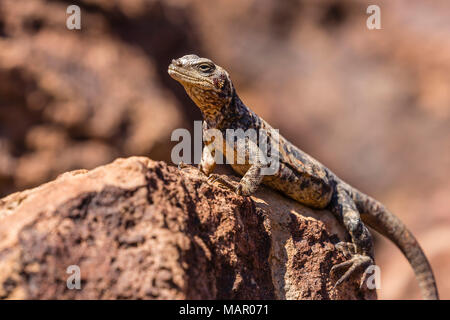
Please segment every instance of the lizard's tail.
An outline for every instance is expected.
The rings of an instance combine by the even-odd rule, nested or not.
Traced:
[[[403,253],[413,268],[421,290],[423,298],[427,300],[439,300],[436,282],[430,265],[421,247],[413,235],[399,219],[385,208],[381,203],[370,197],[358,192],[354,192],[355,197],[355,201],[360,212],[362,220],[368,225],[391,240]]]

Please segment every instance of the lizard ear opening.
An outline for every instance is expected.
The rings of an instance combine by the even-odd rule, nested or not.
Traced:
[[[231,98],[231,97],[233,93],[233,86],[231,80],[227,74],[221,74],[219,77],[214,79],[214,83],[216,87],[216,88],[220,90],[219,95],[222,98]]]
[[[226,80],[222,77],[224,76],[221,76],[217,78],[213,78],[213,80],[214,84],[217,89],[222,89],[224,87]]]

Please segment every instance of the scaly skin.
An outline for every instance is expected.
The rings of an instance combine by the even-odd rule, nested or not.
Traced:
[[[382,204],[345,183],[326,167],[296,147],[283,137],[279,135],[279,170],[275,175],[261,176],[261,165],[247,163],[241,164],[231,163],[233,169],[243,177],[236,189],[237,193],[246,196],[251,195],[261,183],[280,191],[291,198],[309,207],[330,210],[344,226],[350,235],[352,243],[340,243],[335,246],[340,250],[351,251],[352,259],[332,267],[331,272],[347,269],[342,277],[336,282],[336,286],[349,278],[354,272],[364,270],[373,263],[373,243],[371,235],[364,223],[378,231],[396,244],[407,258],[414,270],[424,299],[438,299],[438,293],[433,273],[425,255],[415,238],[399,219],[387,210]],[[172,61],[168,70],[169,75],[183,85],[187,93],[200,109],[204,118],[204,129],[218,129],[225,136],[226,129],[263,129],[270,133],[271,126],[245,106],[238,96],[227,72],[210,60],[193,55],[187,55]],[[215,166],[214,155],[216,151],[212,141],[206,141],[199,167],[206,175],[210,175]],[[226,154],[226,142],[219,152]],[[365,280],[366,274],[364,271],[361,280],[361,284]]]

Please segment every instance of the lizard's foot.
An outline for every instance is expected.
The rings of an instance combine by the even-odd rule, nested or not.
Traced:
[[[354,255],[356,254],[356,250],[355,246],[352,242],[348,242],[342,241],[335,244],[335,248],[342,253],[348,259],[349,259]]]
[[[334,279],[337,273],[342,273],[342,270],[347,268],[347,270],[336,282],[334,286],[335,288],[345,281],[350,278],[350,276],[356,272],[360,272],[364,269],[360,282],[360,287],[362,287],[367,277],[367,267],[371,266],[374,262],[372,258],[366,255],[356,254],[354,244],[345,242],[339,242],[335,247],[342,252],[346,257],[351,256],[349,260],[336,265],[331,268],[331,274]]]
[[[241,181],[236,188],[235,191],[238,195],[245,196],[250,196],[252,193],[250,189],[244,184]]]
[[[211,184],[212,184],[215,182],[217,182],[229,189],[233,191],[236,191],[237,188],[232,182],[217,174],[210,174],[208,177],[207,182]]]
[[[247,188],[243,188],[242,183],[237,183],[237,185],[230,180],[226,179],[219,175],[215,174],[210,174],[208,178],[208,183],[212,183],[217,182],[239,195],[244,196],[250,196],[251,194],[248,190]]]

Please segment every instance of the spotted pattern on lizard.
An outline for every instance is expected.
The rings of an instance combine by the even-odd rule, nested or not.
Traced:
[[[394,242],[407,258],[415,273],[424,299],[438,299],[437,287],[431,267],[422,249],[413,235],[400,220],[379,202],[344,182],[325,166],[295,146],[280,135],[278,147],[280,167],[276,174],[268,176],[261,176],[261,165],[257,163],[231,164],[235,171],[243,176],[235,190],[239,195],[250,196],[262,183],[311,208],[327,209],[332,212],[347,230],[351,238],[351,243],[342,242],[335,245],[338,250],[351,251],[352,256],[349,260],[334,266],[330,272],[345,271],[335,284],[336,286],[347,280],[353,274],[362,271],[361,285],[366,278],[368,267],[374,263],[373,243],[371,234],[366,225],[371,227]],[[269,132],[272,128],[269,124],[258,116],[242,102],[236,92],[228,72],[209,59],[190,54],[173,60],[168,69],[169,75],[183,85],[187,93],[202,112],[204,120],[204,129],[218,129],[225,135],[227,129],[263,129]],[[215,167],[214,154],[219,151],[226,155],[226,142],[220,150],[215,150],[213,143],[206,141],[199,167],[206,175],[210,175]]]

